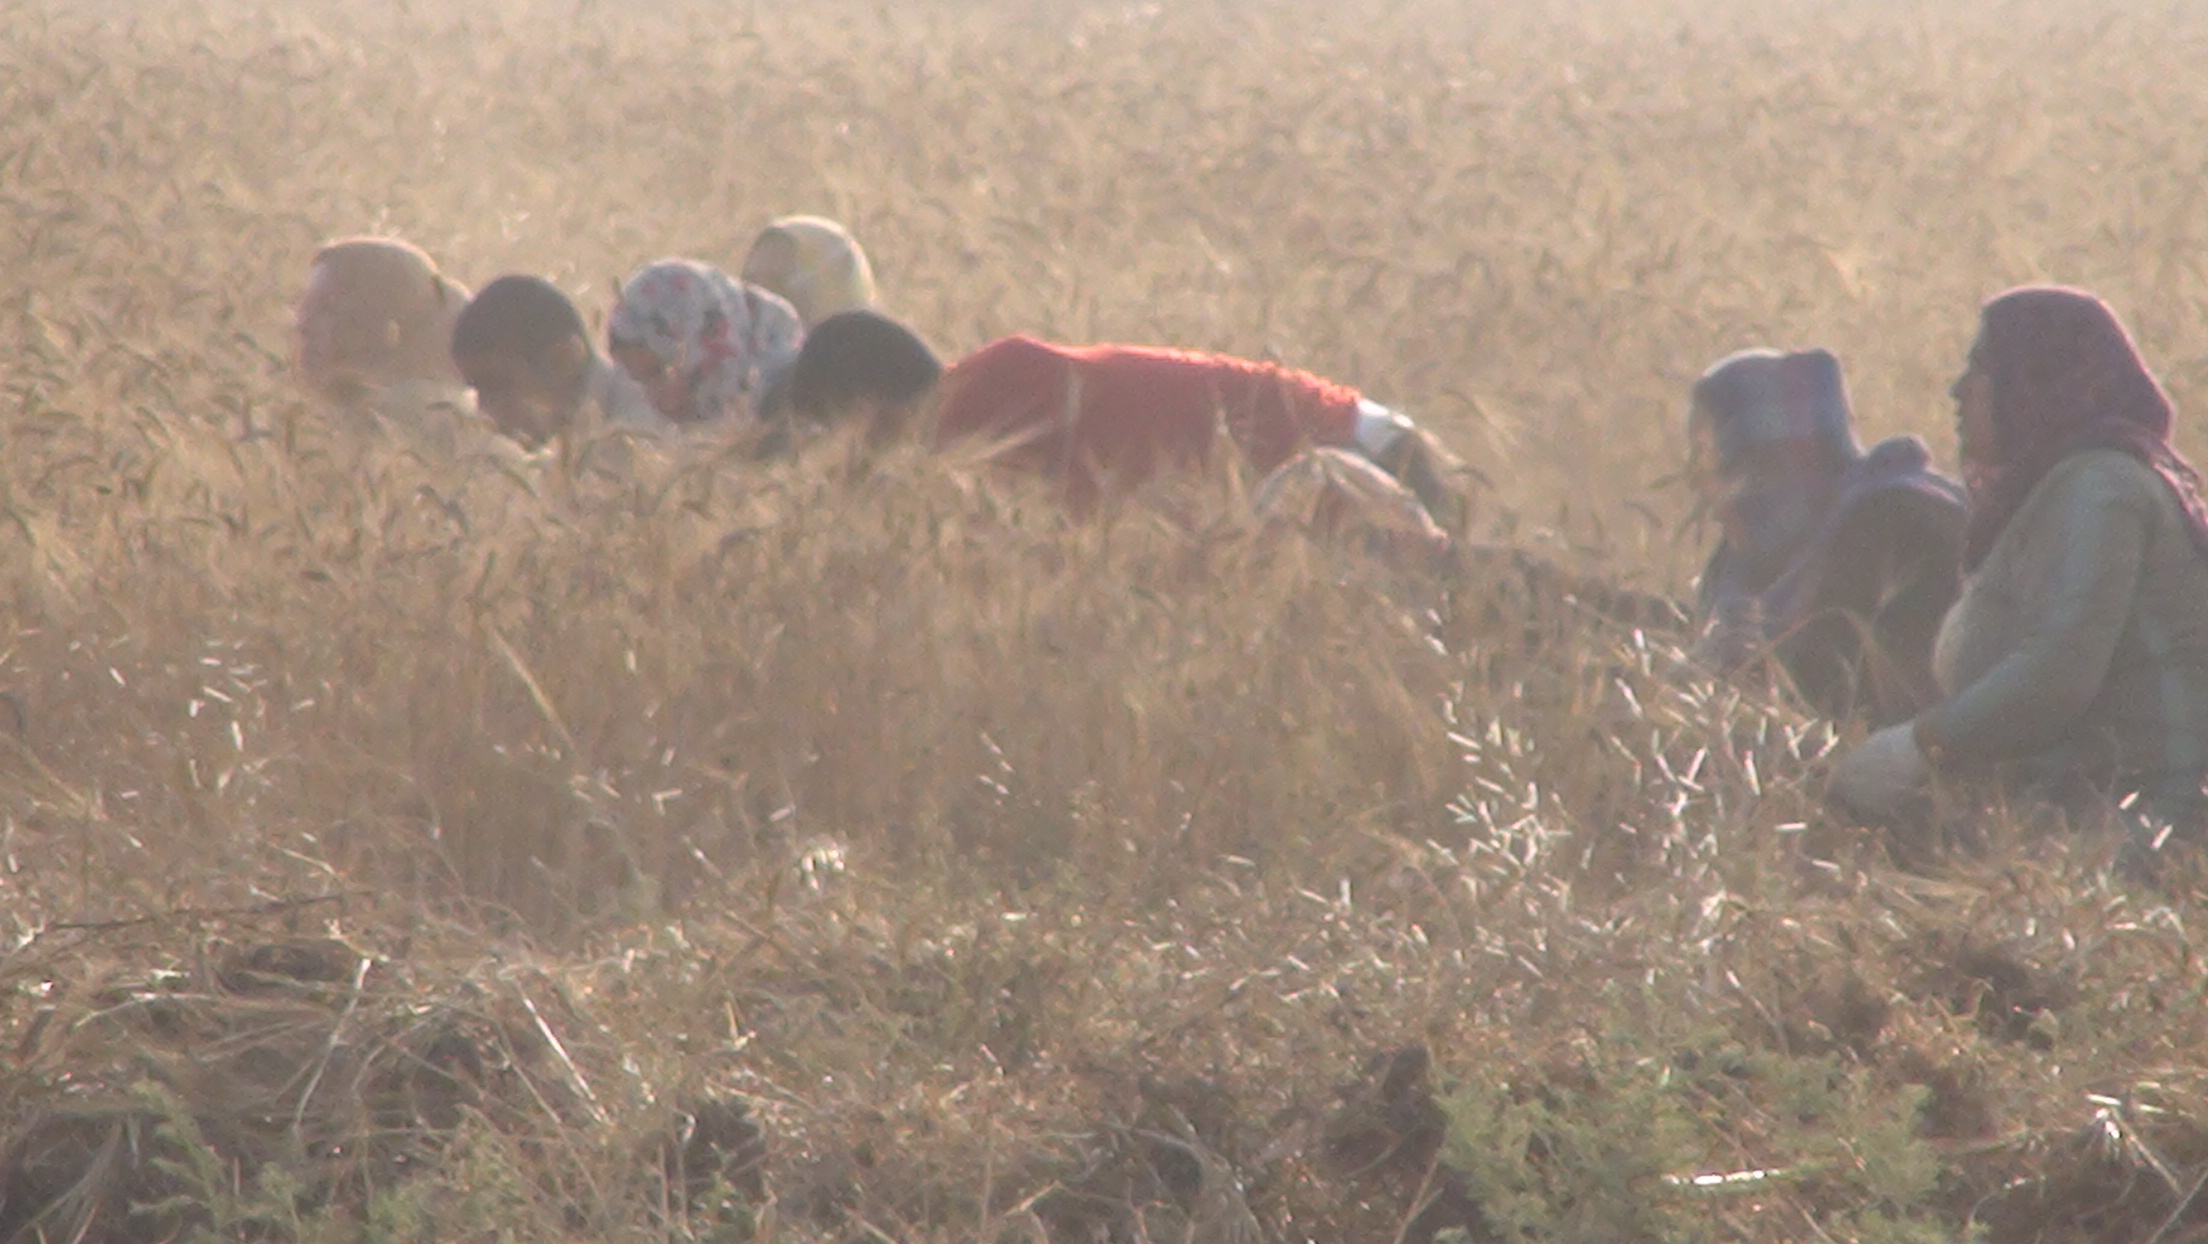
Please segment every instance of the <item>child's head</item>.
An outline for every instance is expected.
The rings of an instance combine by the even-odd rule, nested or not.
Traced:
[[[866,254],[849,232],[837,222],[816,216],[788,216],[770,223],[755,239],[741,274],[743,280],[771,291],[789,301],[809,330],[839,312],[872,307],[876,298],[874,279]]]
[[[477,395],[478,407],[504,432],[527,445],[538,445],[569,427],[587,396],[592,353],[584,323],[572,300],[549,282],[534,276],[508,275],[491,282],[465,306],[453,328],[450,344],[451,359]]]
[[[297,378],[309,392],[332,401],[350,401],[368,390],[411,381],[449,381],[455,379],[445,344],[455,318],[468,297],[467,289],[440,275],[433,261],[417,247],[394,239],[356,238],[329,244],[316,255],[295,314]]]
[[[865,422],[878,440],[894,435],[908,427],[937,388],[945,369],[933,350],[912,329],[894,319],[870,310],[853,310],[830,316],[812,329],[789,372],[780,407],[787,416],[819,425]]]

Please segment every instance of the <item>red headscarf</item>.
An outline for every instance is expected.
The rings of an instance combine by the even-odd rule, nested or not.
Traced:
[[[2175,407],[2143,362],[2133,341],[2106,303],[2085,291],[2056,286],[2027,286],[2005,292],[1984,304],[1972,362],[1991,379],[1995,463],[1965,464],[1972,511],[1964,552],[1965,567],[1976,568],[2035,485],[2066,456],[2090,449],[2114,449],[2136,458],[2162,476],[2186,514],[2194,544],[2208,555],[2208,507],[2202,503],[2200,474],[2169,442]]]

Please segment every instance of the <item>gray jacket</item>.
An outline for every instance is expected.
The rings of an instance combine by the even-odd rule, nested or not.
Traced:
[[[2208,767],[2208,557],[2196,546],[2170,487],[2150,468],[2118,450],[2091,450],[2065,458],[2034,487],[1971,578],[1942,627],[1934,653],[1935,673],[1947,698],[1921,716],[1917,733],[1945,766],[2010,767],[2029,782],[2051,788],[2072,787],[2079,781],[2143,793],[2166,817],[2197,819],[2204,803],[2200,789]]]

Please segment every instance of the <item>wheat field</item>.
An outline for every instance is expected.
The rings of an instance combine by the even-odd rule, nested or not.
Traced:
[[[2208,1240],[2208,980],[2189,943],[2199,892],[2111,883],[2090,846],[1994,817],[1971,849],[1900,858],[1816,798],[1835,733],[1769,685],[1714,686],[1683,667],[1677,635],[1632,630],[1510,557],[1437,585],[1247,525],[1235,477],[1193,481],[1170,522],[1142,503],[1077,527],[1045,495],[966,463],[821,445],[789,462],[642,457],[625,478],[395,443],[305,404],[288,379],[289,306],[320,243],[357,232],[403,235],[472,286],[517,269],[552,276],[600,321],[623,273],[668,253],[733,265],[771,215],[833,214],[869,246],[889,304],[951,355],[1009,331],[1273,354],[1416,413],[1485,474],[1484,536],[1636,589],[1686,593],[1703,539],[1673,475],[1687,383],[1745,344],[1828,345],[1843,355],[1865,433],[1918,432],[1951,461],[1949,385],[1985,296],[2027,279],[2083,283],[2114,302],[2185,411],[2208,401],[2208,21],[2179,4],[1452,0],[654,4],[512,0],[0,0],[0,1016],[0,1239],[57,1241],[806,1240],[1253,1244],[1258,1241]]]

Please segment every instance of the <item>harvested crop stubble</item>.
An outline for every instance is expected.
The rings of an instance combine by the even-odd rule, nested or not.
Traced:
[[[73,973],[45,975],[40,993],[50,999],[23,1033],[4,1083],[10,1121],[0,1144],[0,1234],[6,1238],[159,1238],[189,1227],[232,1232],[269,1213],[359,1213],[374,1195],[449,1160],[468,1127],[487,1128],[552,1154],[576,1129],[606,1116],[569,1047],[589,1058],[556,986],[530,973],[507,971],[434,981],[327,936],[259,942],[203,941],[194,962],[133,977],[104,956],[73,962]]]

